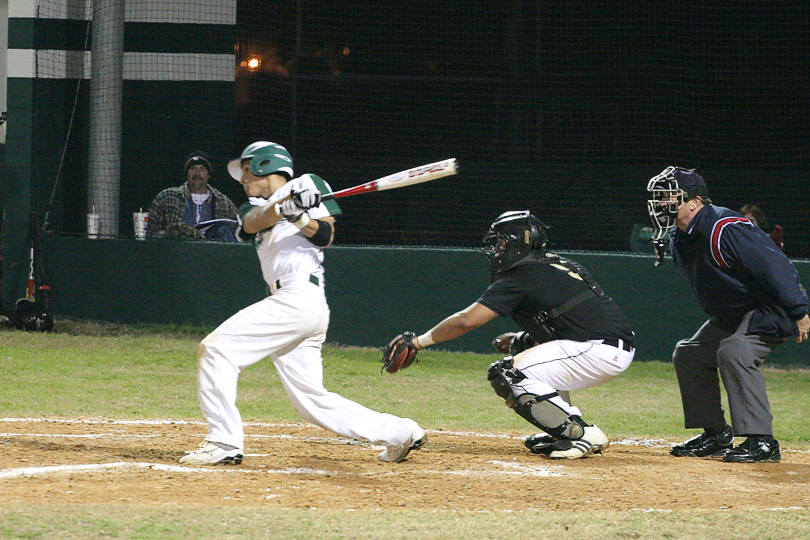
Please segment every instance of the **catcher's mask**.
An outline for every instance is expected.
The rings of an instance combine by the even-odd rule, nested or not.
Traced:
[[[250,171],[257,176],[264,176],[275,173],[283,174],[289,180],[294,176],[293,169],[293,160],[287,149],[276,143],[264,141],[257,141],[246,147],[239,158],[232,160],[228,163],[228,171],[234,179],[241,181],[242,175],[242,162],[250,160]]]
[[[505,271],[511,268],[534,252],[540,256],[544,255],[545,251],[549,246],[547,234],[549,227],[531,214],[529,210],[523,211],[511,211],[503,213],[492,223],[484,237],[482,251],[490,263],[493,273]]]
[[[676,225],[676,221],[679,209],[683,203],[701,195],[704,202],[709,203],[709,192],[702,177],[693,170],[673,166],[669,166],[663,171],[649,180],[647,187],[650,197],[647,202],[648,212],[655,228],[652,238],[653,241],[658,241],[665,237],[671,228]]]

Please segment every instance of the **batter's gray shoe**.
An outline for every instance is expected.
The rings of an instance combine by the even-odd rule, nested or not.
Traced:
[[[609,440],[605,434],[596,425],[584,427],[584,435],[579,439],[566,439],[557,441],[550,445],[552,449],[548,456],[552,459],[576,459],[581,458],[593,453],[601,453],[602,449],[609,447]]]
[[[401,445],[388,446],[385,451],[381,452],[378,456],[378,461],[391,462],[402,462],[412,450],[416,450],[422,447],[426,441],[427,437],[426,432],[420,426],[415,425],[412,433],[408,440]]]
[[[243,459],[243,450],[238,448],[224,447],[217,443],[206,440],[201,443],[196,451],[191,452],[179,460],[179,462],[188,465],[237,465],[242,463]]]

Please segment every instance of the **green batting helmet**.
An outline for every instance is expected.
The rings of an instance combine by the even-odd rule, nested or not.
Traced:
[[[234,179],[241,181],[242,173],[242,163],[246,160],[250,160],[250,171],[257,176],[265,176],[274,173],[280,173],[286,175],[289,180],[293,177],[293,160],[287,149],[276,143],[264,141],[259,141],[251,144],[245,148],[239,158],[232,160],[228,163],[228,171]]]

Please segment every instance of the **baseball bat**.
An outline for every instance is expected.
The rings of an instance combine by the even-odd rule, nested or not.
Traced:
[[[335,192],[324,194],[321,200],[330,200],[378,191],[400,188],[425,182],[448,176],[457,174],[459,170],[455,157],[412,168],[352,187]]]
[[[34,266],[35,254],[33,244],[30,249],[29,256],[29,274],[27,279],[26,288],[26,298],[31,301],[35,301],[36,297],[36,286],[34,272]]]
[[[29,231],[31,243],[29,250],[29,273],[26,285],[26,298],[32,302],[36,301],[36,286],[35,265],[36,259],[35,254],[35,250],[37,239],[37,221],[36,212],[31,212],[29,223]]]
[[[34,268],[35,282],[39,283],[37,289],[36,302],[43,312],[47,312],[50,308],[50,294],[51,288],[47,283],[45,275],[45,253],[43,245],[44,225],[41,228],[38,221],[38,216],[35,211],[32,215],[32,223],[34,230],[33,234],[34,256]]]

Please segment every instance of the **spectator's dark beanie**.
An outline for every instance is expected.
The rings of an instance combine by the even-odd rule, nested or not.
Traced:
[[[208,171],[209,175],[213,176],[213,169],[210,156],[205,152],[197,150],[188,155],[186,158],[184,168],[184,175],[187,175],[188,170],[193,166],[198,165],[203,165]]]

